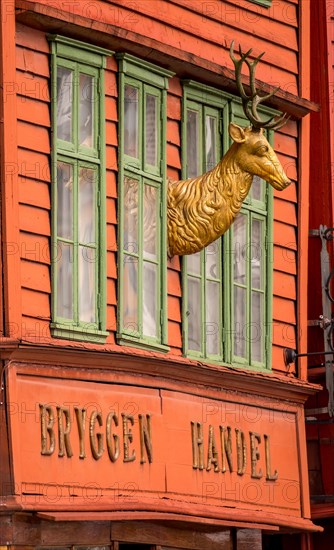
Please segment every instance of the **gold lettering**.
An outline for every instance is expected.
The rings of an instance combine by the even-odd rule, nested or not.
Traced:
[[[86,413],[86,409],[82,408],[74,407],[77,423],[79,438],[79,447],[80,449],[79,458],[82,459],[86,458],[85,445],[85,438],[84,440],[85,433]]]
[[[54,413],[52,407],[47,405],[39,404],[40,409],[41,431],[41,455],[52,455],[55,449],[55,436],[53,428],[54,422]],[[48,443],[48,435],[49,437],[49,446]],[[47,419],[47,414],[48,416],[48,422]]]
[[[262,470],[257,471],[257,463],[260,457],[260,453],[258,447],[258,443],[261,443],[261,435],[257,433],[253,432],[249,432],[250,437],[251,455],[251,477],[257,479],[261,479],[263,474],[262,475]]]
[[[103,424],[102,414],[97,411],[93,411],[90,417],[89,430],[90,440],[90,444],[93,457],[97,460],[101,458],[103,454],[104,450],[103,445],[103,436],[101,432],[95,433],[95,423],[97,422],[100,428]],[[97,445],[95,444],[97,440]]]
[[[133,416],[128,414],[122,413],[123,435],[123,451],[124,453],[123,462],[130,462],[134,461],[136,457],[135,450],[133,450],[131,455],[129,454],[130,448],[130,444],[133,440],[133,434],[131,428],[128,424],[129,422],[133,427],[134,423],[134,419]]]
[[[193,464],[193,468],[195,469],[204,470],[204,451],[203,430],[202,423],[198,422],[191,421],[192,442]]]
[[[211,424],[209,427],[209,433],[208,454],[207,466],[206,470],[209,471],[211,470],[211,464],[214,464],[214,472],[218,472],[220,471],[218,458],[218,452],[216,444],[214,429],[214,428]]]
[[[266,473],[266,480],[269,480],[274,481],[278,479],[278,473],[277,469],[272,475],[271,470],[271,465],[270,444],[270,436],[265,434],[264,435],[265,453]]]
[[[71,425],[70,412],[68,408],[62,407],[57,406],[58,428],[59,445],[59,449],[58,456],[62,458],[65,454],[65,449],[67,457],[72,457],[73,455],[69,436],[71,429]],[[64,416],[65,418],[65,428],[64,425]]]
[[[112,430],[111,426],[112,420],[117,428],[118,424],[118,418],[115,412],[110,412],[107,417],[106,426],[106,433],[107,447],[110,460],[114,463],[119,457],[120,452],[119,445],[119,438],[117,434],[112,434]],[[112,438],[114,441],[114,448],[113,450],[112,443]]]
[[[139,420],[140,442],[141,456],[140,463],[142,464],[146,462],[144,454],[145,449],[148,459],[149,463],[152,463],[152,450],[151,427],[151,418],[150,414],[146,414],[146,420],[145,415],[139,414],[138,416]]]
[[[236,428],[235,430],[236,434],[237,452],[237,474],[241,476],[244,475],[246,468],[246,446],[244,433],[243,431]]]
[[[221,443],[222,465],[222,472],[225,473],[226,471],[226,457],[229,468],[230,473],[233,471],[232,452],[232,446],[231,427],[227,426],[226,429],[224,426],[220,426],[220,439]]]

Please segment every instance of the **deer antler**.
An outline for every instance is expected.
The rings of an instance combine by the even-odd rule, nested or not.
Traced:
[[[246,53],[243,53],[240,44],[239,47],[240,60],[237,59],[234,54],[234,41],[232,41],[230,48],[230,55],[235,67],[235,74],[237,86],[239,92],[242,100],[243,109],[246,116],[252,124],[253,128],[258,129],[262,128],[271,129],[278,129],[284,125],[290,117],[286,113],[279,116],[276,115],[265,121],[261,119],[257,111],[258,105],[266,101],[276,94],[280,88],[278,87],[271,92],[262,96],[258,94],[255,83],[255,72],[257,64],[264,54],[266,52],[262,52],[254,61],[250,62],[248,58],[252,51],[250,48]],[[247,95],[241,80],[241,70],[244,62],[246,63],[249,70],[250,78],[250,88],[251,94]]]

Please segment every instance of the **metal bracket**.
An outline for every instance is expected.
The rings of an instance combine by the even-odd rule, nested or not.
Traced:
[[[318,326],[323,329],[328,328],[326,327],[330,326],[333,321],[327,318],[323,318],[325,317],[322,315],[320,315],[318,319],[314,320],[308,320],[308,326]]]
[[[334,274],[334,270],[330,271],[329,261],[329,254],[327,248],[327,241],[333,240],[334,236],[333,234],[334,228],[328,228],[325,226],[320,225],[319,232],[322,247],[320,255],[321,267],[322,299],[322,314],[319,318],[322,323],[318,325],[324,330],[324,351],[326,352],[333,351],[332,340],[333,323],[331,302],[333,301],[330,294],[330,281]],[[333,360],[326,360],[325,363],[326,386],[329,395],[328,408],[328,413],[330,417],[334,417],[334,388],[333,365]]]

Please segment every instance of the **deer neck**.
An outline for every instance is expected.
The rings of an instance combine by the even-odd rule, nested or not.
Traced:
[[[239,211],[244,200],[248,194],[252,183],[253,178],[252,174],[242,169],[238,161],[238,155],[237,153],[238,145],[234,143],[232,146],[223,158],[221,162],[221,176],[220,180],[224,190],[229,198],[229,206],[234,214],[233,219]]]

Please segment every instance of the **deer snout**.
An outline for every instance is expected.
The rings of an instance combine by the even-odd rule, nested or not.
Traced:
[[[273,150],[270,148],[268,152],[268,155],[263,167],[265,175],[262,177],[277,190],[281,191],[287,187],[291,182],[287,176],[281,164]]]
[[[267,180],[274,188],[275,189],[280,191],[284,190],[287,186],[291,184],[291,180],[288,178],[280,164],[279,163],[279,167],[275,167],[275,171],[271,174],[271,177]]]
[[[283,190],[291,184],[291,180],[290,180],[287,178],[280,182],[274,181],[276,182],[272,183],[273,187],[277,190],[281,191]]]

